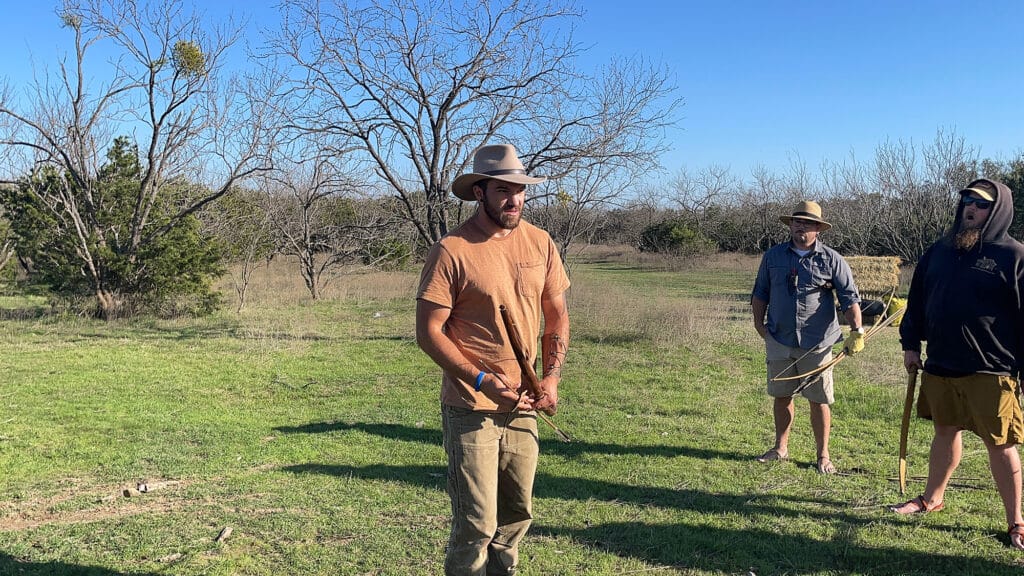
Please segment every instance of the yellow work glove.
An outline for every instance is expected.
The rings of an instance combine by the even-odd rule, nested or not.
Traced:
[[[906,308],[907,300],[903,298],[892,298],[890,303],[886,312],[886,316],[894,316],[904,309]],[[901,322],[902,318],[898,318],[891,323],[891,327],[899,327]]]
[[[844,343],[844,350],[846,354],[851,356],[863,350],[865,345],[864,342],[864,333],[856,331],[851,331]]]

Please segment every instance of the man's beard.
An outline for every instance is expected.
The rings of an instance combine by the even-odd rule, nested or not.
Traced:
[[[800,231],[791,233],[791,239],[794,244],[803,245],[813,245],[815,241],[817,236],[815,235],[811,238],[811,233],[806,231]]]
[[[957,251],[962,252],[967,252],[977,245],[981,237],[981,230],[978,228],[962,228],[954,235],[954,245]]]
[[[485,195],[481,203],[483,206],[485,213],[493,223],[502,228],[508,230],[512,230],[516,228],[520,222],[521,217],[521,213],[513,214],[507,214],[492,206]]]

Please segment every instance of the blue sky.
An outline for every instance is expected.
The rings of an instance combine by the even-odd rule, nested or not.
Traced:
[[[679,129],[668,134],[674,149],[662,159],[669,174],[683,167],[694,170],[713,164],[728,166],[741,178],[757,165],[785,171],[791,158],[798,158],[814,171],[822,159],[844,161],[854,154],[858,160],[869,160],[877,146],[888,139],[928,144],[939,129],[956,132],[985,156],[1007,159],[1024,150],[1024,44],[1020,40],[1024,2],[1013,0],[975,1],[764,1],[583,1],[584,17],[577,23],[575,38],[589,48],[583,66],[594,66],[618,56],[640,56],[668,66],[685,104]],[[37,62],[51,62],[66,37],[53,14],[55,3],[27,1],[8,5],[0,22],[0,47],[5,55],[5,74],[14,84],[30,76],[30,50]],[[225,0],[209,2],[204,9],[214,15],[230,8],[253,17],[252,31],[275,22],[274,0]]]
[[[957,133],[986,157],[1007,157],[1024,150],[1024,44],[1020,39],[1024,2],[1012,1],[779,1],[635,2],[636,9],[624,11],[607,2],[586,2],[587,15],[579,32],[594,43],[595,58],[619,54],[640,54],[666,62],[674,71],[684,103],[682,131],[674,136],[675,151],[665,158],[666,165],[699,168],[713,163],[730,166],[738,176],[760,163],[772,169],[788,166],[789,158],[797,156],[813,170],[823,158],[840,162],[854,153],[859,160],[870,160],[876,147],[887,139],[930,143],[940,128]]]

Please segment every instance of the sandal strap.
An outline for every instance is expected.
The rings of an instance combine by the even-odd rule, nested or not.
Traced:
[[[933,504],[926,500],[923,494],[922,494],[912,500],[920,509],[921,512],[930,512],[934,510],[939,504]]]
[[[939,511],[943,509],[944,505],[942,501],[932,503],[925,499],[924,495],[922,494],[901,504],[892,506],[888,509],[901,514],[920,514]],[[901,511],[908,506],[913,506],[915,509]],[[1024,531],[1024,524],[1021,524],[1021,530]]]

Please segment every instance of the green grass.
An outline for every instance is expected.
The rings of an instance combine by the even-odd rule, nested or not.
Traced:
[[[438,575],[449,523],[438,402],[439,371],[417,348],[413,339],[414,273],[336,279],[323,302],[311,303],[278,269],[252,286],[252,301],[240,315],[228,311],[200,320],[112,322],[18,314],[17,307],[43,304],[11,300],[0,324],[3,376],[0,427],[0,574],[263,574]],[[1001,510],[980,440],[970,438],[943,513],[900,519],[883,510],[900,499],[894,478],[904,379],[895,331],[887,328],[862,354],[838,366],[832,452],[844,476],[822,477],[811,469],[814,453],[805,402],[799,400],[789,462],[761,466],[752,460],[772,442],[770,402],[764,392],[763,352],[750,324],[746,298],[757,261],[723,259],[675,271],[634,268],[630,261],[591,260],[574,265],[571,299],[574,333],[556,423],[579,440],[565,445],[542,426],[542,454],[536,487],[535,524],[523,545],[521,574],[802,574],[1018,574],[1024,557],[1006,546]],[[930,426],[915,420],[911,430],[911,475],[924,476]],[[143,481],[172,483],[145,494],[123,491]],[[222,543],[214,538],[228,525],[234,532]],[[916,495],[924,481],[915,478],[910,488]]]

